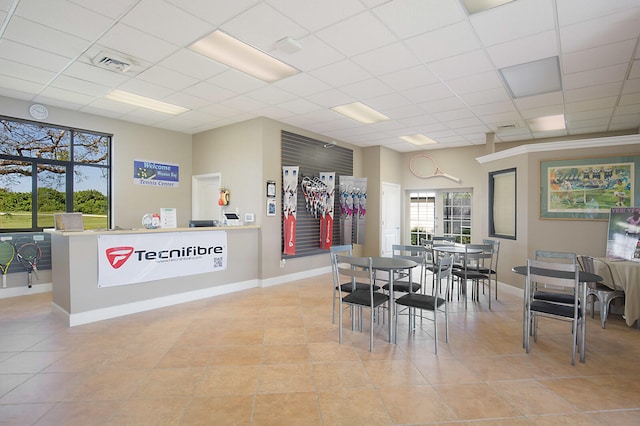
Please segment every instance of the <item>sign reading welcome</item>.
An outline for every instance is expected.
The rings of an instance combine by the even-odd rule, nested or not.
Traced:
[[[177,187],[179,182],[179,165],[165,164],[141,160],[134,160],[134,183],[140,185],[171,187]]]

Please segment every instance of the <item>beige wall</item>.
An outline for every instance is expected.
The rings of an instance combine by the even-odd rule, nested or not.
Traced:
[[[187,226],[191,213],[191,191],[192,157],[191,135],[156,128],[69,110],[48,105],[49,113],[46,123],[54,124],[113,134],[112,155],[112,167],[113,225],[125,228],[140,228],[143,214],[159,211],[162,207],[173,207],[177,209],[178,219],[178,226]],[[146,160],[179,165],[179,186],[174,188],[151,187],[134,184],[133,173],[133,160]],[[30,103],[5,97],[0,97],[0,115],[33,120],[27,113]]]
[[[223,185],[231,190],[231,209],[255,214],[256,224],[260,225],[259,278],[264,280],[285,275],[300,273],[328,265],[328,256],[314,256],[288,260],[284,268],[280,267],[281,248],[280,197],[277,202],[278,212],[273,218],[265,215],[265,187],[267,179],[278,182],[278,196],[281,190],[280,134],[283,129],[329,143],[330,138],[264,118],[259,118],[198,134],[193,136],[50,106],[48,123],[65,125],[113,134],[114,206],[114,225],[139,228],[142,215],[166,207],[177,207],[179,226],[186,226],[191,214],[191,175],[221,172]],[[419,189],[469,189],[473,191],[473,240],[478,241],[488,236],[487,172],[517,167],[518,191],[517,240],[501,240],[500,271],[499,280],[514,285],[521,285],[522,278],[510,272],[511,266],[523,263],[533,250],[540,247],[603,256],[606,245],[607,221],[564,221],[539,219],[539,161],[552,159],[623,154],[640,155],[640,135],[637,144],[593,149],[583,149],[525,154],[481,164],[475,159],[486,154],[484,146],[423,151],[435,159],[442,170],[461,179],[460,184],[441,177],[426,179],[417,178],[409,170],[409,160],[420,152],[400,153],[379,147],[358,148],[338,141],[338,145],[354,149],[354,176],[368,178],[367,221],[367,240],[364,246],[355,246],[355,254],[378,255],[380,250],[380,225],[381,182],[399,183],[403,191]],[[180,165],[180,184],[178,188],[149,188],[133,184],[133,159],[141,159]],[[27,102],[0,96],[0,115],[29,119]],[[515,143],[497,143],[497,151],[520,145]],[[409,233],[403,228],[403,238]]]

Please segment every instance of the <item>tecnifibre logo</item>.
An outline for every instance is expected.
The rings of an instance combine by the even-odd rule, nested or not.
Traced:
[[[109,264],[115,269],[120,268],[130,257],[134,251],[134,248],[129,246],[122,246],[120,247],[115,247],[106,249],[106,254]]]

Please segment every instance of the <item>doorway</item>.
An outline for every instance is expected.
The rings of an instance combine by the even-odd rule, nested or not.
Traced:
[[[196,175],[192,177],[192,219],[197,220],[214,220],[221,221],[221,209],[218,203],[219,193],[221,186],[221,173],[212,173],[210,174]]]

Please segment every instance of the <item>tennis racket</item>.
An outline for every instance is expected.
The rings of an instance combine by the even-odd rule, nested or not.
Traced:
[[[17,251],[17,255],[19,263],[23,265],[29,274],[28,279],[28,287],[31,288],[32,287],[32,283],[31,272],[35,273],[36,278],[40,279],[37,270],[37,263],[42,256],[41,248],[34,242],[26,242],[19,247]]]
[[[2,287],[5,288],[7,287],[6,280],[6,275],[8,271],[9,267],[13,260],[15,256],[15,249],[13,245],[10,241],[0,241],[0,268],[3,274],[2,279]]]

